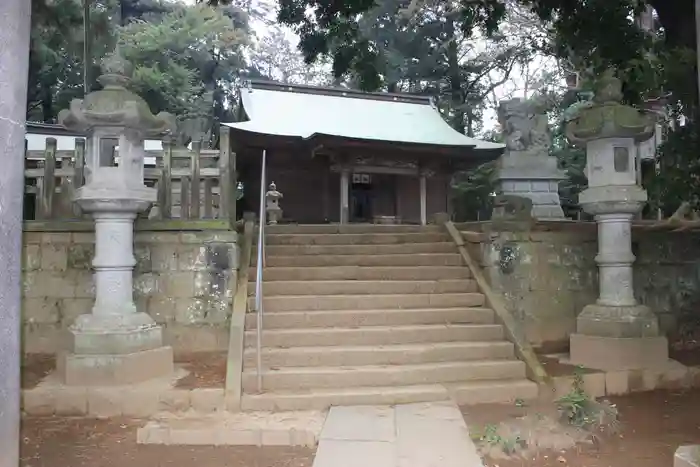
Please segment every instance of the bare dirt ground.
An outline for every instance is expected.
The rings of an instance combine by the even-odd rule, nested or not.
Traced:
[[[206,388],[221,388],[225,386],[226,364],[227,355],[223,352],[201,352],[197,353],[178,355],[175,359],[175,364],[180,366],[187,370],[189,374],[177,382],[176,387],[185,389]]]
[[[550,467],[556,466],[585,467],[665,467],[673,464],[673,454],[679,445],[700,443],[700,389],[683,392],[656,391],[609,398],[619,411],[619,433],[601,437],[597,442],[580,443],[571,448],[542,450],[524,458],[496,458],[487,456],[484,463],[488,467]],[[464,407],[463,412],[472,432],[483,433],[486,427],[540,412],[546,413],[549,408],[535,404],[519,407],[512,405],[489,404],[471,407]],[[546,440],[548,444],[566,446],[570,433],[564,433],[560,430],[553,439]]]
[[[144,421],[124,419],[97,420],[54,417],[28,417],[23,420],[22,432],[21,467],[50,467],[59,466],[82,467],[279,467],[312,467],[314,450],[304,448],[242,447],[205,447],[138,445],[136,441],[136,430]]]

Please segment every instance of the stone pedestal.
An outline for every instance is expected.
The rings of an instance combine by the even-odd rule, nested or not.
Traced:
[[[579,201],[585,211],[595,216],[598,227],[598,253],[595,260],[599,268],[599,297],[595,304],[587,305],[578,316],[576,333],[570,336],[570,355],[572,364],[604,370],[621,370],[660,367],[668,361],[668,343],[665,337],[660,335],[658,319],[652,310],[636,302],[633,290],[633,263],[635,259],[631,247],[631,221],[647,201],[647,193],[636,184],[636,141],[645,140],[654,129],[653,121],[632,108],[618,103],[621,96],[619,80],[609,74],[601,80],[601,88],[592,105],[567,126],[567,135],[572,141],[585,143],[587,154],[587,173],[590,187],[580,194]]]
[[[95,286],[96,298],[92,313],[79,316],[69,330],[69,351],[58,357],[58,368],[67,385],[107,385],[135,383],[168,375],[173,372],[173,356],[172,349],[163,345],[162,330],[148,314],[137,311],[133,298],[133,269],[136,263],[133,253],[133,224],[138,212],[142,212],[155,201],[156,191],[141,185],[132,185],[111,173],[118,168],[103,169],[94,174],[91,183],[77,191],[76,201],[84,212],[89,213],[95,219],[96,251],[92,264],[95,271]]]
[[[561,205],[558,189],[559,182],[566,178],[565,174],[557,168],[557,159],[546,154],[539,155],[523,154],[516,151],[507,153],[499,159],[496,188],[496,193],[529,198],[532,202],[532,209],[531,216],[535,219],[545,220],[550,219],[561,219],[565,217]]]
[[[104,64],[105,73],[99,78],[105,89],[91,93],[83,100],[74,100],[69,109],[59,113],[59,120],[67,128],[85,132],[87,136],[86,153],[86,185],[76,190],[75,201],[83,212],[92,216],[95,221],[96,244],[93,262],[96,300],[91,313],[79,316],[68,331],[68,349],[58,356],[57,369],[66,385],[96,386],[132,384],[169,375],[173,373],[173,353],[171,348],[163,345],[162,330],[149,315],[137,310],[133,298],[133,269],[136,263],[133,252],[133,221],[156,201],[156,191],[143,185],[144,141],[146,134],[160,134],[173,125],[168,114],[153,116],[144,100],[127,90],[130,66],[114,53]],[[118,165],[112,150],[118,144],[119,150]]]
[[[565,173],[558,168],[557,159],[549,156],[552,143],[547,112],[551,107],[551,102],[543,95],[525,100],[515,99],[499,102],[498,116],[506,144],[506,153],[498,160],[496,192],[502,195],[529,198],[532,202],[531,217],[535,219],[561,219],[565,217],[561,205],[558,190],[558,183],[566,177]]]

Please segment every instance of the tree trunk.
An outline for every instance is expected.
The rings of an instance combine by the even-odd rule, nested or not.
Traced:
[[[453,128],[461,133],[464,133],[465,127],[465,122],[464,113],[462,106],[464,102],[462,90],[462,82],[459,64],[457,43],[455,35],[455,26],[453,20],[448,19],[447,26],[447,37],[449,42],[447,47],[448,79],[450,86],[450,93],[452,112],[451,121],[450,123]]]
[[[42,114],[42,119],[44,123],[53,123],[55,119],[53,104],[53,99],[52,86],[46,84],[42,84],[41,100]]]

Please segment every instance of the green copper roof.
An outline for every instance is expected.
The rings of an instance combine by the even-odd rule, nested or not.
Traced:
[[[495,152],[504,150],[503,145],[468,137],[452,129],[444,120],[428,98],[395,94],[365,93],[334,88],[315,88],[307,86],[292,86],[266,83],[241,89],[241,101],[249,121],[237,123],[226,123],[229,127],[248,132],[269,135],[295,137],[307,139],[320,135],[387,142],[409,143],[440,146],[463,146],[468,152],[481,151]]]

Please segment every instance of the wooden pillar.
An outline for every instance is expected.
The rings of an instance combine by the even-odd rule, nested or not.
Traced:
[[[340,224],[345,224],[349,222],[349,176],[350,172],[348,168],[343,168],[341,172],[340,189]]]
[[[427,225],[427,185],[426,174],[421,171],[419,177],[420,199],[420,211],[421,225]]]
[[[325,169],[323,176],[322,183],[322,189],[323,193],[322,197],[323,211],[323,219],[327,222],[330,217],[329,210],[329,169]]]

